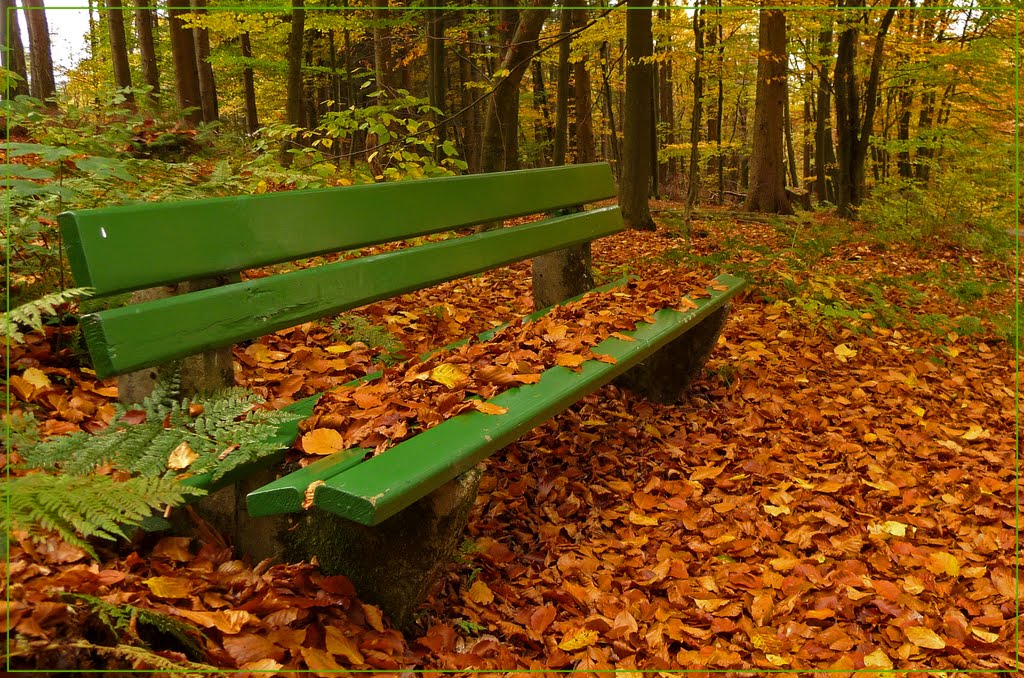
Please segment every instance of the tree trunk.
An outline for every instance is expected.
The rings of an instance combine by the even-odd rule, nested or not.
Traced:
[[[43,100],[52,99],[56,94],[56,88],[53,69],[50,38],[43,0],[23,0],[23,8],[25,12],[28,29],[29,43],[30,88],[31,96]]]
[[[254,74],[251,63],[253,57],[249,32],[245,32],[240,35],[240,46],[241,56],[246,60],[243,66],[243,85],[245,105],[246,129],[249,134],[255,134],[260,127],[257,111],[254,83]]]
[[[614,163],[616,175],[621,181],[622,165],[615,120],[614,107],[609,72],[610,50],[608,42],[604,41],[601,47],[601,63],[602,79],[609,129],[611,151],[610,155]]]
[[[17,77],[8,76],[4,91],[4,98],[11,99],[20,95],[29,95],[29,84],[25,53],[17,14],[15,0],[0,0],[0,45],[8,48],[0,53],[2,66]]]
[[[489,172],[518,169],[518,102],[519,86],[535,52],[540,31],[550,9],[542,6],[550,0],[533,0],[531,7],[516,14],[518,18],[511,40],[503,49],[499,70],[508,70],[508,75],[500,79],[489,98],[481,147],[481,172]]]
[[[648,202],[651,166],[651,148],[649,138],[652,123],[653,83],[652,73],[653,65],[649,59],[653,53],[652,16],[652,0],[630,0],[626,18],[626,49],[623,153],[620,189],[620,204],[625,224],[630,228],[640,230],[655,230],[656,226],[651,216]]]
[[[563,6],[560,12],[560,41],[559,45],[556,90],[556,111],[553,150],[553,165],[562,165],[566,163],[568,140],[568,120],[570,81],[570,65],[569,60],[571,43],[570,36],[574,19],[573,12]],[[563,5],[569,4],[563,0]]]
[[[196,27],[192,29],[195,48],[202,115],[204,123],[218,120],[219,114],[216,88],[213,70],[209,60],[210,59],[211,49],[208,29]],[[198,15],[206,15],[206,0],[191,0],[192,13]]]
[[[717,25],[717,43],[718,49],[717,72],[716,131],[715,141],[716,146],[718,184],[718,205],[724,204],[725,181],[724,176],[724,160],[722,146],[724,103],[724,30],[722,22],[722,0],[718,0],[716,13]]]
[[[182,111],[189,111],[182,118],[195,126],[202,120],[201,97],[200,93],[194,40],[191,31],[184,27],[181,16],[187,12],[181,9],[168,9],[168,15],[176,82],[177,104]]]
[[[471,174],[480,170],[480,145],[482,132],[479,123],[479,105],[473,90],[465,85],[474,81],[472,69],[472,47],[467,43],[460,48],[459,68],[462,97],[461,101],[462,111],[461,116],[462,130],[462,154]]]
[[[547,165],[547,150],[553,146],[554,140],[554,130],[550,118],[548,100],[543,78],[543,64],[538,60],[533,60],[532,65],[533,103],[537,115],[534,127],[534,140],[537,150],[537,166],[543,167]]]
[[[389,0],[372,0],[374,60],[374,65],[377,89],[383,93],[390,93],[391,74],[390,35],[385,23],[388,19],[389,13],[387,9]]]
[[[787,158],[787,162],[789,170],[790,184],[793,187],[800,188],[800,183],[798,179],[792,129],[792,122],[790,112],[790,106],[788,88],[788,78],[786,84],[786,94],[784,98],[784,127]]]
[[[107,20],[114,79],[116,88],[120,90],[128,90],[124,93],[125,99],[129,106],[134,108],[134,95],[130,90],[132,86],[131,73],[129,65],[124,23],[124,11],[121,0],[107,0]]]
[[[695,4],[693,19],[693,28],[695,40],[694,77],[694,94],[691,120],[690,149],[690,156],[686,210],[691,210],[697,204],[699,196],[700,168],[700,157],[699,148],[704,82],[702,71],[704,52],[704,13],[698,0]]]
[[[831,82],[827,60],[832,58],[832,44],[833,32],[829,18],[829,25],[819,33],[819,55],[823,62],[818,71],[817,106],[815,124],[815,189],[819,203],[835,201],[834,189],[835,182],[832,178],[835,165],[835,154],[833,142],[831,122]]]
[[[786,16],[782,10],[767,10],[762,8],[760,12],[758,61],[753,136],[753,148],[749,169],[749,184],[745,204],[746,211],[782,214],[791,214],[793,210],[785,191],[785,181],[783,165],[783,135],[787,69],[786,56]]]
[[[596,161],[596,148],[593,124],[593,104],[590,73],[587,67],[587,61],[584,55],[574,66],[574,82],[575,90],[574,95],[576,131],[575,137],[576,143],[576,162],[581,164]],[[587,10],[574,10],[574,27],[578,28],[584,26],[587,20]],[[585,1],[579,3],[586,5]]]
[[[438,143],[435,152],[435,160],[439,162],[445,157],[441,149],[441,145],[446,140],[445,117],[445,97],[446,87],[445,76],[446,54],[445,49],[444,24],[445,12],[440,9],[443,5],[442,0],[431,0],[427,6],[435,8],[427,15],[428,27],[429,94],[430,104],[441,112],[434,116],[436,134]]]
[[[672,48],[670,38],[666,37],[659,42],[658,49],[663,56],[663,60],[659,60],[658,72],[659,80],[658,93],[660,117],[664,131],[664,142],[667,146],[676,144],[676,120],[673,91],[674,83],[673,75]],[[669,154],[667,159],[661,166],[659,174],[663,190],[667,194],[671,192],[677,177],[678,160],[673,154]],[[658,11],[658,20],[668,25],[671,18],[671,11],[669,7],[669,0],[661,0],[661,7]]]
[[[150,6],[150,0],[135,0],[135,21],[136,37],[139,49],[141,65],[144,79],[150,89],[148,97],[151,106],[156,109],[158,102],[158,96],[161,92],[160,88],[159,71],[156,55],[153,28],[153,15]]]
[[[287,58],[288,70],[286,101],[286,122],[296,126],[301,126],[303,119],[303,84],[302,77],[303,37],[305,25],[305,16],[303,0],[292,0],[291,24],[289,33]],[[291,154],[287,152],[291,145],[290,140],[284,140],[280,155],[281,165],[290,166],[292,158]]]

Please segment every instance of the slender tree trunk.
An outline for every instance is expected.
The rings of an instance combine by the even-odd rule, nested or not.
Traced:
[[[498,81],[488,101],[481,150],[481,171],[489,172],[518,169],[518,100],[519,86],[536,50],[538,37],[544,21],[550,10],[543,6],[551,0],[533,0],[532,6],[513,15],[519,17],[510,41],[503,49],[499,69],[509,73]]]
[[[813,95],[813,71],[807,69],[807,83],[804,89],[803,110],[803,122],[802,129],[803,141],[802,164],[803,181],[800,186],[809,192],[811,190],[812,160],[815,156],[814,145],[814,131],[812,127],[814,120],[812,103]]]
[[[211,122],[219,119],[219,113],[216,86],[212,66],[210,62],[211,48],[209,36],[209,30],[197,27],[192,29],[195,48],[202,115],[204,122]],[[191,0],[192,14],[206,15],[206,0]]]
[[[139,49],[141,65],[144,79],[150,89],[148,97],[150,106],[155,109],[158,105],[158,97],[161,92],[153,29],[153,13],[149,8],[151,0],[135,0],[135,20],[136,38]]]
[[[758,64],[755,103],[753,147],[749,170],[749,184],[745,204],[745,210],[766,213],[791,214],[793,209],[785,192],[783,158],[784,115],[786,91],[786,16],[782,10],[768,10],[760,9]]]
[[[664,132],[664,144],[673,146],[676,142],[676,120],[673,91],[674,83],[673,74],[672,45],[669,30],[664,30],[662,38],[656,47],[661,54],[658,67],[658,102],[661,126]],[[674,154],[669,154],[660,168],[659,175],[663,191],[668,195],[676,182],[678,171],[678,161]],[[671,19],[671,11],[669,7],[669,0],[660,0],[660,7],[657,14],[659,22],[669,28]]]
[[[251,63],[253,57],[249,32],[247,31],[241,34],[239,39],[241,55],[246,61],[243,67],[243,85],[245,105],[246,127],[249,134],[254,134],[260,127],[257,110],[254,82],[254,74]]]
[[[175,73],[177,101],[179,108],[183,111],[190,111],[183,116],[186,121],[195,125],[202,121],[202,113],[194,39],[191,31],[185,28],[181,16],[187,12],[181,9],[168,9],[171,43]]]
[[[534,139],[537,150],[537,165],[542,167],[547,165],[547,153],[554,143],[554,130],[550,117],[548,99],[543,77],[543,66],[539,60],[533,60],[532,65],[533,104],[537,114],[536,121],[534,125]]]
[[[818,71],[817,106],[815,124],[815,189],[818,202],[823,203],[835,200],[834,191],[835,182],[833,176],[836,163],[831,124],[831,81],[829,73],[828,61],[833,57],[832,48],[833,31],[830,18],[829,25],[819,33],[819,55],[823,62]]]
[[[471,173],[479,171],[480,167],[480,152],[481,130],[478,122],[479,114],[479,104],[475,101],[476,97],[474,91],[466,85],[474,80],[472,69],[472,49],[468,43],[460,47],[459,70],[462,96],[461,103],[462,112],[461,121],[463,130],[462,139],[462,154]]]
[[[648,204],[651,160],[651,150],[649,136],[652,123],[653,83],[652,72],[653,66],[649,58],[653,53],[652,14],[652,0],[630,0],[626,20],[626,45],[623,164],[620,186],[620,203],[625,224],[630,228],[640,230],[655,230],[656,226],[651,216]]]
[[[429,99],[432,106],[440,111],[434,118],[438,142],[435,159],[439,162],[444,156],[440,146],[446,140],[446,132],[444,120],[446,107],[445,102],[445,94],[446,90],[445,73],[446,58],[444,33],[445,29],[445,12],[440,9],[443,5],[442,0],[430,0],[427,6],[432,8],[427,17],[428,25]]]
[[[43,0],[23,0],[23,7],[25,11],[29,37],[30,92],[33,97],[43,100],[52,99],[56,94],[56,90],[51,49],[51,44]]]
[[[569,38],[573,23],[573,12],[563,7],[560,11],[560,35],[561,41],[559,45],[556,90],[556,116],[554,133],[553,160],[553,165],[565,165],[567,156],[570,79],[570,65],[569,61],[571,42]]]
[[[610,55],[610,48],[606,40],[601,47],[602,57],[601,61],[602,79],[609,129],[611,152],[610,154],[614,163],[616,174],[621,180],[622,170],[622,163],[615,121],[614,106],[610,81],[609,67]]]
[[[8,76],[4,91],[4,98],[11,99],[20,95],[29,95],[29,84],[25,53],[17,13],[17,6],[14,0],[0,0],[0,45],[7,48],[0,54],[2,66],[16,77]]]
[[[593,102],[591,88],[591,77],[587,65],[587,60],[584,56],[574,64],[574,82],[575,90],[574,95],[576,131],[576,163],[583,163],[596,161],[596,148],[593,124]],[[574,10],[574,27],[579,28],[585,25],[587,20],[587,10]],[[586,1],[575,3],[586,5]]]
[[[705,10],[701,9],[699,0],[695,4],[693,19],[693,28],[695,40],[694,77],[694,92],[692,114],[691,118],[690,153],[687,199],[687,213],[697,204],[699,197],[700,171],[700,154],[699,150],[700,132],[703,108],[704,80],[702,69],[704,54],[704,21]]]
[[[790,112],[790,106],[787,80],[786,94],[784,98],[784,121],[785,139],[790,181],[791,187],[799,187],[800,185],[798,178],[792,128],[792,122]]]
[[[389,15],[387,9],[389,0],[372,0],[373,12],[373,30],[374,64],[377,89],[382,92],[389,93],[391,88],[391,70],[390,38],[389,31],[385,25]]]
[[[304,0],[292,0],[291,24],[289,33],[287,58],[288,70],[286,101],[286,122],[296,126],[301,126],[303,121],[303,82],[302,77],[303,41],[305,26]],[[291,154],[287,152],[291,145],[292,141],[284,140],[280,155],[281,165],[290,166],[292,158]]]
[[[724,101],[724,31],[722,21],[722,0],[718,0],[716,13],[717,25],[717,40],[718,52],[717,75],[716,134],[715,138],[716,148],[718,183],[718,205],[724,204],[725,183],[724,178],[724,160],[722,148]]]
[[[128,90],[124,95],[126,102],[130,107],[134,108],[134,95],[130,90],[132,86],[124,24],[124,11],[121,0],[107,0],[107,18],[109,38],[115,86],[120,90]]]

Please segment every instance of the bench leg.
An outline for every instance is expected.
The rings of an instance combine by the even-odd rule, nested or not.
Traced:
[[[678,402],[686,393],[690,385],[705,364],[724,326],[730,304],[725,304],[691,329],[627,371],[615,380],[616,384],[632,391],[651,401],[667,404]]]
[[[423,603],[437,580],[444,572],[462,539],[470,512],[475,502],[482,471],[478,465],[382,523],[369,527],[314,508],[300,518],[297,528],[288,532],[288,560],[307,560],[315,556],[324,574],[344,574],[352,581],[361,599],[380,606],[399,629],[409,630],[415,625],[417,608]]]

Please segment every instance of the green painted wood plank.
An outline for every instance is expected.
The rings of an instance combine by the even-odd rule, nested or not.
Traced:
[[[744,280],[724,274],[715,280],[727,287],[726,291],[709,290],[712,297],[694,300],[698,308],[684,312],[666,309],[656,312],[654,324],[643,323],[631,334],[635,341],[630,343],[613,337],[603,341],[593,351],[614,356],[618,362],[610,364],[594,360],[584,363],[580,374],[560,366],[544,372],[538,383],[509,390],[490,400],[495,404],[508,408],[508,414],[496,416],[474,411],[457,416],[404,442],[388,451],[329,479],[315,490],[315,505],[365,525],[377,524],[436,489],[578,400],[582,395],[596,389],[697,324],[744,287]]]
[[[248,513],[254,517],[301,511],[306,489],[314,481],[327,479],[344,471],[361,462],[366,450],[353,448],[316,462],[296,472],[290,473],[247,494],[246,500]],[[289,405],[285,410],[300,414],[305,418],[311,416],[315,403],[322,393]],[[451,343],[444,347],[425,352],[418,359],[424,361],[437,352],[457,347],[468,342],[469,337]],[[604,292],[623,285],[628,281],[628,277],[595,288],[592,292]],[[477,335],[478,341],[486,341],[506,327],[507,323]],[[284,443],[282,447],[289,447],[297,436],[297,424],[289,426],[291,439],[283,440],[280,434],[274,439]],[[349,386],[379,378],[382,372],[374,372],[344,385]],[[533,320],[550,312],[555,307],[549,307],[526,316],[526,320]],[[205,487],[200,476],[193,485]],[[579,295],[562,303],[568,303],[583,297]],[[335,456],[341,457],[331,463]]]
[[[169,361],[391,297],[615,233],[623,228],[618,206],[561,216],[513,228],[499,229],[375,256],[345,261],[85,315],[80,322],[98,376],[102,378]]]
[[[428,234],[518,216],[567,208],[613,197],[616,189],[607,163],[591,164],[367,185],[165,203],[147,203],[62,213],[58,216],[68,259],[77,285],[93,287],[97,296],[203,277]]]

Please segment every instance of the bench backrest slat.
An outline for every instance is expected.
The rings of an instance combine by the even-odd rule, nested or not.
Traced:
[[[167,203],[130,205],[64,213],[59,218],[68,257],[77,285],[92,287],[98,296],[233,272],[288,261],[541,212],[548,212],[614,197],[616,188],[607,163],[594,164],[379,184]]]
[[[624,228],[618,206],[560,216],[512,228],[499,229],[378,255],[338,262],[85,315],[81,322],[97,374],[101,378],[168,361],[271,332],[407,292],[479,272],[619,232]]]

